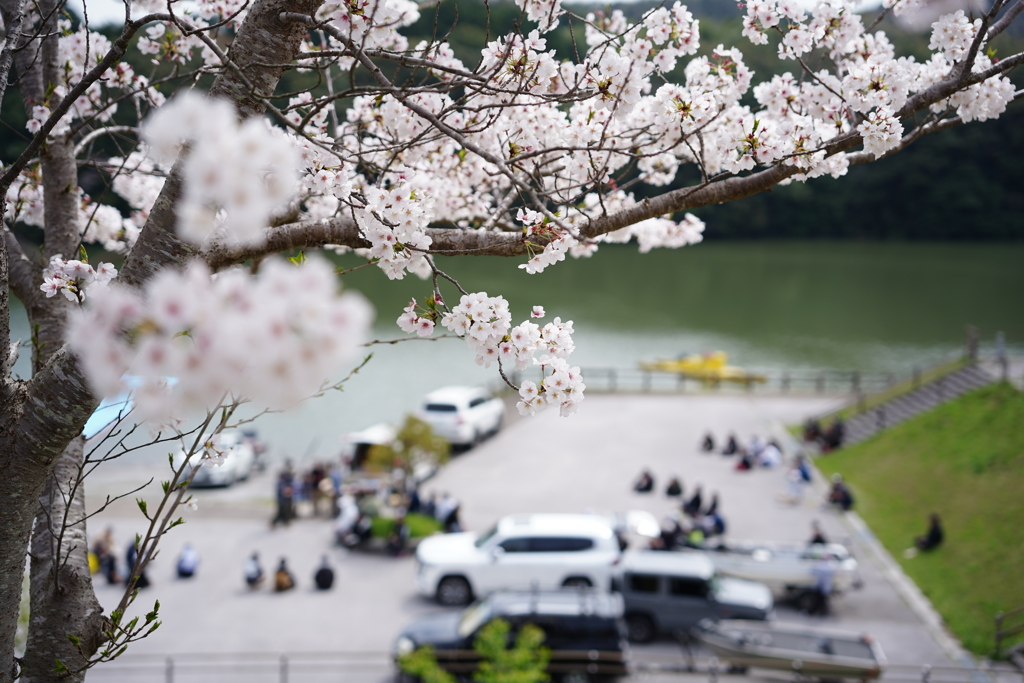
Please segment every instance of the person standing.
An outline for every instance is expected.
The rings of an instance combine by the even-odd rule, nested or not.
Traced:
[[[286,462],[285,467],[279,475],[276,485],[276,496],[277,510],[276,515],[271,522],[272,529],[279,524],[289,525],[294,515],[294,478],[290,464]]]
[[[125,581],[127,585],[134,585],[135,588],[142,589],[147,588],[150,584],[149,580],[145,573],[145,568],[141,569],[133,584],[132,583],[132,578],[138,558],[138,548],[133,540],[129,545],[126,552],[126,557],[127,575]]]

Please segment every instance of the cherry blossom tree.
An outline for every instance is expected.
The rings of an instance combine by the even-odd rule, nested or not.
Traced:
[[[408,0],[267,0],[127,1],[124,25],[115,40],[67,19],[61,0],[0,0],[5,36],[0,62],[0,89],[16,88],[24,104],[30,143],[0,171],[4,232],[0,255],[0,680],[83,679],[89,665],[145,633],[154,616],[126,625],[119,614],[104,615],[93,593],[86,560],[83,472],[93,461],[81,429],[101,399],[132,389],[138,413],[164,439],[177,439],[195,460],[176,468],[159,511],[140,555],[146,561],[186,497],[187,473],[221,458],[209,434],[226,425],[240,402],[281,408],[324,390],[357,358],[373,315],[359,295],[341,291],[339,277],[323,257],[285,261],[276,255],[294,250],[353,251],[392,278],[423,277],[423,296],[401,311],[378,311],[414,338],[433,335],[438,325],[464,340],[476,362],[496,369],[540,367],[540,381],[517,386],[523,415],[554,407],[567,416],[579,409],[586,386],[571,361],[573,324],[536,307],[518,323],[501,293],[475,292],[437,267],[435,254],[519,257],[525,278],[570,258],[592,257],[603,243],[637,242],[641,251],[699,243],[704,224],[688,211],[823,176],[842,177],[848,168],[899,152],[924,135],[999,116],[1020,94],[1007,76],[1024,53],[997,58],[987,48],[1024,9],[1024,0],[995,0],[984,15],[947,14],[934,24],[926,62],[898,55],[878,24],[887,13],[908,10],[915,0],[890,0],[871,24],[845,0],[747,0],[742,35],[753,44],[776,44],[782,72],[756,82],[739,46],[702,45],[699,22],[680,1],[658,5],[633,23],[622,12],[573,14],[557,0],[519,0],[523,29],[490,39],[475,63],[462,63],[442,36],[412,45],[402,32],[427,9]],[[31,548],[32,617],[27,655],[16,661],[13,646],[23,572]],[[95,167],[108,179],[122,209],[87,196],[79,186],[79,165]],[[10,340],[11,292],[26,306],[33,339]],[[559,25],[573,28],[574,56],[561,59],[545,37]],[[283,73],[314,74],[316,84],[299,92],[278,93]],[[87,261],[91,244],[125,255],[122,268]],[[132,49],[171,69],[142,74],[125,59]],[[30,378],[12,376],[13,361],[23,346],[33,355]],[[24,229],[41,229],[44,243],[38,257],[16,237]],[[97,155],[100,140],[116,140],[120,155]],[[699,180],[671,190],[685,167]],[[459,301],[444,300],[441,282],[457,287]]]

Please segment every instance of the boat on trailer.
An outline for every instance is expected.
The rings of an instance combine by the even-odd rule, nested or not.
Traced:
[[[734,671],[754,668],[790,671],[805,677],[828,679],[850,678],[863,680],[878,679],[887,663],[880,645],[869,635],[838,632],[806,626],[735,620],[719,621],[704,620],[695,628],[695,636],[716,656],[729,664]]]

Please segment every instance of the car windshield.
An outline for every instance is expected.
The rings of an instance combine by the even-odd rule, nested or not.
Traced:
[[[496,533],[497,535],[498,528],[495,524],[491,529],[478,539],[474,543],[475,547],[480,548],[484,546]]]
[[[457,412],[457,407],[451,404],[431,403],[425,406],[425,411],[436,412]]]
[[[487,602],[483,601],[471,606],[464,611],[459,623],[458,632],[461,637],[467,637],[475,632],[483,624],[491,618],[491,611],[490,606]]]

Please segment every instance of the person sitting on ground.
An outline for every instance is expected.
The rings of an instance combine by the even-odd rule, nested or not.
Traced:
[[[199,555],[190,543],[186,543],[178,559],[176,569],[178,578],[190,578],[194,575],[199,563]]]
[[[832,476],[832,487],[828,496],[828,502],[840,508],[844,511],[849,511],[853,506],[854,501],[851,493],[845,484],[841,475],[837,473]]]
[[[812,535],[807,545],[827,544],[828,543],[827,539],[823,533],[818,521],[814,520],[812,523]]]
[[[845,429],[844,423],[841,417],[837,417],[830,427],[824,433],[822,437],[823,447],[824,451],[834,450],[838,448],[842,445],[844,437]]]
[[[259,562],[258,553],[253,552],[251,556],[246,562],[244,570],[245,582],[250,589],[255,589],[259,587],[264,579],[264,574],[261,566]]]
[[[932,513],[929,517],[929,528],[926,534],[915,539],[915,546],[922,551],[929,551],[937,547],[943,542],[944,536],[939,517],[936,513]]]
[[[328,590],[332,588],[335,577],[334,571],[329,564],[327,554],[322,557],[322,564],[315,574],[314,579],[317,590]]]
[[[683,490],[682,484],[678,477],[673,477],[670,481],[666,489],[666,497],[678,497],[682,496]]]
[[[387,540],[387,552],[393,556],[398,556],[404,553],[406,548],[409,536],[409,530],[405,520],[404,512],[395,519],[391,532]],[[457,513],[458,506],[452,512],[452,514]]]
[[[735,469],[739,471],[746,471],[752,469],[753,461],[750,455],[746,453],[743,453],[740,458],[736,465]]]
[[[701,548],[705,538],[705,533],[703,527],[703,520],[699,518],[695,521],[694,526],[689,533],[686,538],[685,546],[691,548],[697,549]]]
[[[654,487],[654,479],[650,471],[645,469],[642,472],[639,478],[634,485],[634,491],[638,493],[648,493],[652,491]]]
[[[702,451],[707,452],[713,452],[715,449],[715,444],[713,436],[710,432],[705,434],[704,439],[702,445]]]
[[[700,514],[702,507],[703,500],[702,497],[702,488],[700,484],[697,484],[695,488],[693,496],[684,504],[683,509],[684,513],[691,517],[695,517]]]
[[[807,420],[804,426],[803,438],[805,442],[817,442],[822,436],[822,431],[820,423],[815,419],[811,418]]]
[[[777,441],[773,440],[763,447],[758,456],[758,460],[761,466],[767,468],[773,468],[779,465],[782,460],[782,454],[781,449]]]
[[[737,440],[735,434],[730,434],[726,445],[721,454],[726,456],[735,455],[739,449]]]
[[[274,592],[284,592],[293,589],[296,585],[293,577],[286,565],[286,560],[283,556],[274,577]]]
[[[711,502],[708,508],[704,513],[707,517],[715,514],[718,512],[719,502],[719,497],[716,491],[712,496]]]

